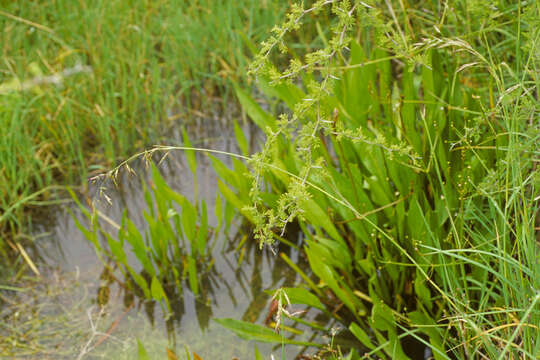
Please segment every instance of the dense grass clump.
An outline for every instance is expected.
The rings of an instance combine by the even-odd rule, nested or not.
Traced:
[[[266,113],[245,93],[238,91],[239,99],[253,120],[264,130],[268,137],[262,151],[252,157],[251,190],[246,198],[244,189],[250,181],[223,177],[239,193],[228,197],[255,225],[255,236],[263,243],[272,243],[291,221],[298,221],[306,237],[304,249],[320,285],[307,281],[306,286],[364,345],[369,356],[400,359],[419,356],[406,343],[428,348],[436,359],[469,358],[536,358],[540,352],[540,304],[539,249],[534,225],[538,210],[539,188],[537,163],[539,142],[538,51],[540,9],[533,3],[498,2],[490,5],[480,2],[419,3],[407,6],[402,2],[316,1],[310,7],[294,6],[286,20],[263,45],[251,68],[258,76],[262,91],[283,102],[291,109],[277,119]],[[267,58],[276,48],[287,54],[286,34],[299,28],[305,14],[322,12],[329,6],[336,19],[325,47],[299,59],[294,56],[286,68],[275,67]]]

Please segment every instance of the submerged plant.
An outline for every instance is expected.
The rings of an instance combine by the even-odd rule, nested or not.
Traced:
[[[211,268],[210,256],[207,254],[213,239],[209,225],[207,207],[204,200],[198,201],[196,184],[194,200],[190,200],[168,186],[153,162],[151,166],[152,171],[151,192],[143,183],[145,200],[148,210],[143,211],[148,230],[141,232],[125,210],[120,225],[114,223],[93,206],[91,212],[86,209],[76,200],[91,227],[87,229],[77,218],[73,217],[78,227],[93,244],[100,258],[112,259],[118,265],[128,284],[132,281],[137,285],[133,290],[141,291],[144,298],[165,302],[171,311],[167,290],[175,289],[181,292],[183,288],[182,284],[185,279],[193,293],[198,296],[200,285],[200,272],[208,272]],[[187,151],[186,158],[196,183],[197,179],[195,155]],[[114,237],[101,225],[100,218],[112,223],[119,233]],[[129,261],[126,251],[133,252],[137,261],[133,263]],[[118,175],[117,170],[110,174],[115,180]],[[219,223],[222,224],[222,214],[218,213]],[[184,132],[185,143],[190,144]],[[126,162],[127,171],[133,171]],[[102,245],[101,237],[106,241]],[[147,154],[146,161],[151,156]]]

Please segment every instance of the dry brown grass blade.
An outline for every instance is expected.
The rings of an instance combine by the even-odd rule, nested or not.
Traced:
[[[37,276],[41,276],[41,274],[34,263],[24,249],[20,244],[21,243],[15,243],[16,246],[19,251],[24,259],[31,269]]]
[[[0,15],[4,16],[9,18],[20,22],[34,27],[52,34],[54,32],[51,28],[28,20],[11,14],[0,10]]]
[[[118,325],[120,322],[130,310],[134,307],[135,303],[134,302],[127,308],[126,308],[124,312],[112,323],[107,331],[96,343],[93,347],[94,349],[96,348],[104,342],[112,333]]]

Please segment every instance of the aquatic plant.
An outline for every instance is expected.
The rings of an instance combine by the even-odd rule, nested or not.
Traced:
[[[425,3],[409,8],[386,1],[386,9],[375,2],[316,1],[309,7],[293,6],[283,26],[276,27],[250,69],[259,76],[260,89],[270,98],[275,96],[291,109],[276,120],[238,87],[236,92],[245,111],[268,136],[261,152],[251,156],[251,189],[249,197],[223,194],[254,222],[256,237],[264,244],[273,242],[276,234],[284,234],[287,224],[297,219],[305,235],[305,252],[320,284],[306,281],[328,310],[336,315],[365,346],[368,354],[394,359],[412,356],[402,345],[407,340],[428,348],[436,359],[468,358],[477,353],[489,358],[534,358],[539,352],[539,310],[538,246],[532,229],[538,206],[538,172],[534,164],[538,146],[538,98],[536,94],[538,62],[538,8],[533,4],[502,3],[489,17],[489,28],[472,20],[467,24],[483,34],[479,40],[461,34],[456,24],[480,11],[478,7],[462,8],[458,1],[441,6]],[[325,47],[306,56],[303,62],[294,56],[288,67],[280,71],[267,60],[271,50],[289,51],[284,38],[290,31],[299,30],[303,16],[323,11],[329,6],[336,19]],[[511,34],[502,46],[498,33],[503,29]],[[517,58],[509,57],[502,49],[515,49]],[[434,17],[417,17],[420,10]],[[527,30],[527,45],[520,42]]]
[[[211,265],[207,256],[207,249],[211,244],[212,236],[209,230],[207,209],[204,199],[199,204],[195,196],[194,204],[179,193],[171,189],[163,179],[156,167],[152,163],[152,186],[151,193],[145,186],[144,191],[145,199],[148,209],[143,215],[149,228],[142,234],[124,210],[121,224],[116,226],[118,233],[115,238],[99,224],[100,214],[94,206],[90,212],[76,200],[83,214],[91,225],[90,230],[75,217],[73,217],[77,226],[94,246],[100,258],[106,257],[118,264],[125,278],[134,282],[137,286],[134,290],[140,290],[145,298],[158,301],[165,300],[170,311],[170,305],[164,288],[172,285],[181,292],[183,280],[187,280],[190,288],[196,296],[199,292],[199,271],[208,271]],[[136,263],[130,263],[126,254],[126,248],[135,255]],[[188,158],[194,175],[196,171],[193,153]],[[106,247],[101,244],[100,236],[105,238]],[[142,272],[136,269],[142,265]]]
[[[418,3],[413,6],[398,2],[320,0],[306,7],[294,4],[283,25],[275,27],[269,40],[263,43],[250,71],[258,76],[259,91],[288,109],[277,118],[257,103],[250,93],[238,85],[235,92],[245,112],[267,136],[261,151],[251,156],[242,131],[235,131],[243,155],[234,155],[232,170],[217,158],[212,158],[221,195],[254,225],[254,233],[262,246],[281,240],[291,223],[296,221],[304,236],[304,250],[316,279],[305,274],[285,256],[281,255],[304,279],[307,287],[283,290],[287,297],[305,305],[319,308],[343,324],[362,344],[367,357],[406,359],[426,350],[437,359],[466,358],[534,358],[539,353],[540,293],[538,250],[534,225],[539,197],[537,163],[539,135],[537,90],[539,9],[533,3],[519,4],[501,1],[495,11],[487,13],[481,2]],[[324,46],[300,59],[286,46],[289,33],[300,29],[304,17],[332,14],[333,26],[318,29]],[[223,318],[220,323],[247,338],[288,343],[286,336],[269,333],[263,326]],[[268,59],[276,48],[293,59],[281,70]],[[155,147],[155,151],[170,151],[176,147]],[[360,358],[352,350],[347,357]],[[188,145],[177,150],[196,150]],[[488,21],[479,23],[482,13]]]
[[[201,117],[201,110],[218,111],[221,106],[227,107],[233,96],[230,79],[244,84],[249,51],[244,40],[259,41],[283,13],[288,1],[160,1],[151,2],[109,1],[52,1],[4,3],[0,11],[0,38],[4,59],[0,67],[0,221],[0,271],[12,269],[6,262],[18,258],[17,265],[26,263],[21,256],[10,256],[14,251],[23,254],[16,244],[26,247],[32,244],[27,240],[35,229],[33,217],[27,215],[52,204],[64,204],[70,200],[63,185],[86,187],[87,178],[104,171],[131,154],[158,142],[180,120]],[[201,118],[211,117],[205,112]]]

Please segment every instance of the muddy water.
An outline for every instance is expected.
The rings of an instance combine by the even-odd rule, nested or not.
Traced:
[[[43,223],[39,232],[38,250],[43,278],[25,293],[20,293],[18,300],[0,310],[2,317],[13,333],[21,327],[26,329],[26,335],[11,335],[14,354],[17,358],[116,359],[131,359],[137,357],[137,339],[143,344],[152,359],[174,358],[173,352],[181,359],[186,357],[185,352],[195,353],[203,359],[254,359],[254,343],[243,340],[214,322],[212,318],[233,318],[263,324],[268,317],[270,296],[264,291],[301,283],[300,277],[269,249],[260,250],[246,231],[239,227],[238,218],[228,233],[219,234],[212,252],[214,264],[211,271],[204,276],[200,295],[196,296],[185,286],[172,292],[174,296],[170,299],[174,312],[168,315],[159,304],[138,298],[123,286],[123,278],[119,272],[108,273],[92,247],[75,225],[73,216],[81,218],[79,210],[73,205],[58,210]],[[119,223],[123,212],[127,211],[131,218],[143,232],[145,228],[143,213],[145,206],[141,182],[148,180],[148,174],[142,162],[132,164],[138,176],[121,173],[117,186],[108,181],[91,185],[87,197],[97,205],[100,211],[113,221]],[[195,186],[182,154],[171,153],[159,167],[168,184],[175,190],[190,197]],[[212,205],[215,197],[216,176],[209,166],[207,157],[198,154],[198,192]],[[221,128],[206,130],[204,138],[194,142],[194,146],[217,148],[234,152],[232,131]],[[303,341],[328,342],[325,334],[314,334],[300,324],[286,323],[302,332],[293,338]],[[280,345],[256,344],[264,359],[280,358],[282,349]],[[303,319],[329,327],[333,325],[319,313],[308,308]],[[282,247],[276,250],[284,252],[305,271],[309,272],[306,262],[294,249]],[[297,346],[285,346],[285,359],[292,359],[303,352],[313,353],[314,349],[307,349]],[[243,236],[248,236],[243,249],[236,249]],[[19,304],[25,304],[21,315],[13,316]],[[98,193],[105,188],[110,202]],[[172,134],[169,144],[174,144],[179,136]],[[299,241],[293,234],[289,240]],[[137,263],[132,255],[130,264]]]

